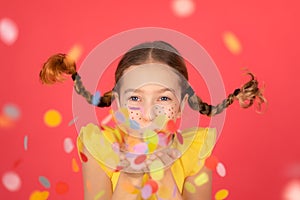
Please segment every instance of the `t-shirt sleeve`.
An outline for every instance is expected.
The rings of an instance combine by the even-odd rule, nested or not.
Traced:
[[[195,175],[204,165],[205,159],[209,157],[211,154],[213,149],[216,142],[216,129],[214,128],[199,128],[186,134],[186,136],[183,135],[185,141],[183,141],[189,145],[186,150],[181,158],[184,167],[185,177]],[[191,136],[194,135],[194,137]]]

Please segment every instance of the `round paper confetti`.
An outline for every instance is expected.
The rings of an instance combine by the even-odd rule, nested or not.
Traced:
[[[64,182],[58,182],[56,185],[55,189],[56,193],[61,194],[66,194],[64,193],[68,192],[69,188],[68,184]]]
[[[228,190],[224,189],[220,190],[215,194],[215,199],[218,200],[222,200],[228,197],[229,193]]]
[[[82,53],[82,47],[79,45],[74,45],[68,53],[67,55],[73,60],[76,61],[79,59]]]
[[[130,126],[130,128],[135,129],[133,130],[137,130],[141,128],[140,127],[139,123],[134,120],[129,120]]]
[[[120,123],[124,123],[125,121],[125,117],[120,111],[116,111],[115,113],[115,117],[118,122]]]
[[[80,152],[80,156],[82,161],[85,162],[89,161],[88,160],[87,156],[82,152]]]
[[[226,170],[224,165],[222,164],[224,163],[219,162],[216,167],[216,170],[218,174],[222,177],[225,177],[226,173]]]
[[[30,196],[29,200],[47,200],[49,196],[49,192],[47,191],[40,191],[36,190],[32,192]]]
[[[44,117],[44,121],[46,125],[50,127],[54,127],[58,126],[61,122],[62,118],[60,113],[58,111],[51,109],[53,110],[49,110],[45,113]]]
[[[146,153],[148,151],[148,147],[147,143],[142,142],[137,144],[133,147],[133,149],[134,153],[141,154]]]
[[[195,9],[195,5],[193,0],[173,0],[172,4],[172,8],[175,14],[179,17],[187,17],[191,15],[194,11]]]
[[[196,189],[194,185],[193,184],[189,182],[185,182],[184,186],[187,191],[191,193],[195,193]]]
[[[65,138],[64,141],[64,149],[66,153],[71,153],[74,148],[74,146],[73,142],[71,138]]]
[[[144,154],[140,155],[134,160],[135,165],[136,164],[140,164],[144,162],[146,160],[147,156]]]
[[[68,126],[70,126],[75,123],[78,119],[78,116],[75,117],[75,118],[71,120],[68,124]]]
[[[49,189],[51,185],[49,181],[46,177],[42,176],[39,176],[39,181],[44,187],[48,189],[48,187]]]
[[[8,128],[13,126],[13,120],[8,117],[8,116],[0,114],[0,127],[7,128]]]
[[[123,189],[124,190],[127,192],[131,194],[134,194],[138,192],[139,190],[132,185],[131,183],[127,183],[123,182],[121,186]]]
[[[152,193],[156,193],[158,189],[158,185],[157,182],[151,179],[150,179],[144,184],[150,185],[152,189]]]
[[[219,162],[217,157],[212,155],[213,156],[208,157],[205,161],[205,166],[210,169],[213,170],[215,170],[218,163]]]
[[[5,188],[10,191],[13,192],[19,190],[21,186],[21,180],[18,174],[14,172],[8,172],[4,174],[2,178],[2,182]]]
[[[8,104],[4,106],[3,111],[4,114],[13,120],[16,120],[20,118],[20,112],[19,108],[15,105],[11,104]]]
[[[231,32],[225,32],[223,35],[223,40],[225,44],[225,45],[232,54],[239,54],[241,52],[242,48],[240,43],[237,37]]]
[[[95,91],[97,92],[92,96],[92,103],[95,107],[96,106],[98,105],[100,101],[101,95],[99,91]]]
[[[147,199],[151,196],[152,192],[152,189],[150,185],[146,185],[142,188],[141,192],[142,196],[143,199]]]
[[[28,135],[24,136],[24,150],[27,151],[28,149],[28,136],[26,136]]]
[[[97,194],[94,198],[94,200],[98,200],[99,199],[105,194],[105,190],[103,190],[98,193]]]
[[[207,173],[204,172],[200,174],[194,179],[195,184],[198,186],[200,186],[208,182],[209,178],[207,174]]]
[[[16,40],[18,36],[18,29],[16,24],[15,23],[15,22],[8,18],[5,18],[0,20],[0,37],[3,42],[8,45],[12,45]]]
[[[149,167],[150,171],[150,176],[151,176],[153,180],[157,180],[158,181],[162,179],[164,175],[164,169],[163,171],[164,164],[159,160],[154,160],[150,165]]]

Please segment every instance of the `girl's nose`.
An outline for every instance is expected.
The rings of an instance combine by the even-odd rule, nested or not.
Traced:
[[[152,104],[146,107],[144,107],[144,109],[143,118],[148,121],[152,121],[153,120],[159,115],[160,115],[164,114],[163,109],[161,106],[157,105],[154,105]]]

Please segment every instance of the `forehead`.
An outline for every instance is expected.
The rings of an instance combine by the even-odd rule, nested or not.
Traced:
[[[141,87],[149,84],[153,84],[176,90],[180,90],[180,76],[176,73],[174,69],[169,66],[164,64],[154,63],[147,63],[149,64],[144,64],[140,65],[132,66],[125,70],[120,80],[117,84],[121,91],[119,92],[123,92],[127,89],[137,89]]]

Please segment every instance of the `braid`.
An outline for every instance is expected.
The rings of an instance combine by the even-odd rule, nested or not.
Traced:
[[[209,116],[213,116],[220,113],[230,105],[235,101],[233,100],[238,100],[240,105],[242,108],[246,108],[250,107],[254,102],[256,98],[258,101],[258,105],[259,111],[261,108],[261,104],[267,102],[263,95],[261,90],[258,87],[258,81],[257,81],[252,73],[248,72],[247,74],[251,76],[251,80],[249,81],[240,88],[237,89],[219,104],[215,106],[211,105],[208,104],[204,102],[194,93],[191,94],[193,95],[189,95],[188,103],[192,109],[197,110],[202,114]]]
[[[81,77],[79,76],[77,72],[71,76],[74,81],[74,88],[77,93],[82,96],[86,99],[88,103],[93,104],[93,101],[94,95],[93,95],[88,91],[86,89],[83,85],[82,80],[81,82]],[[111,102],[113,99],[112,91],[108,91],[110,92],[107,92],[101,97],[100,98],[97,102],[100,102],[95,105],[95,106],[102,107],[109,107],[111,104]]]

